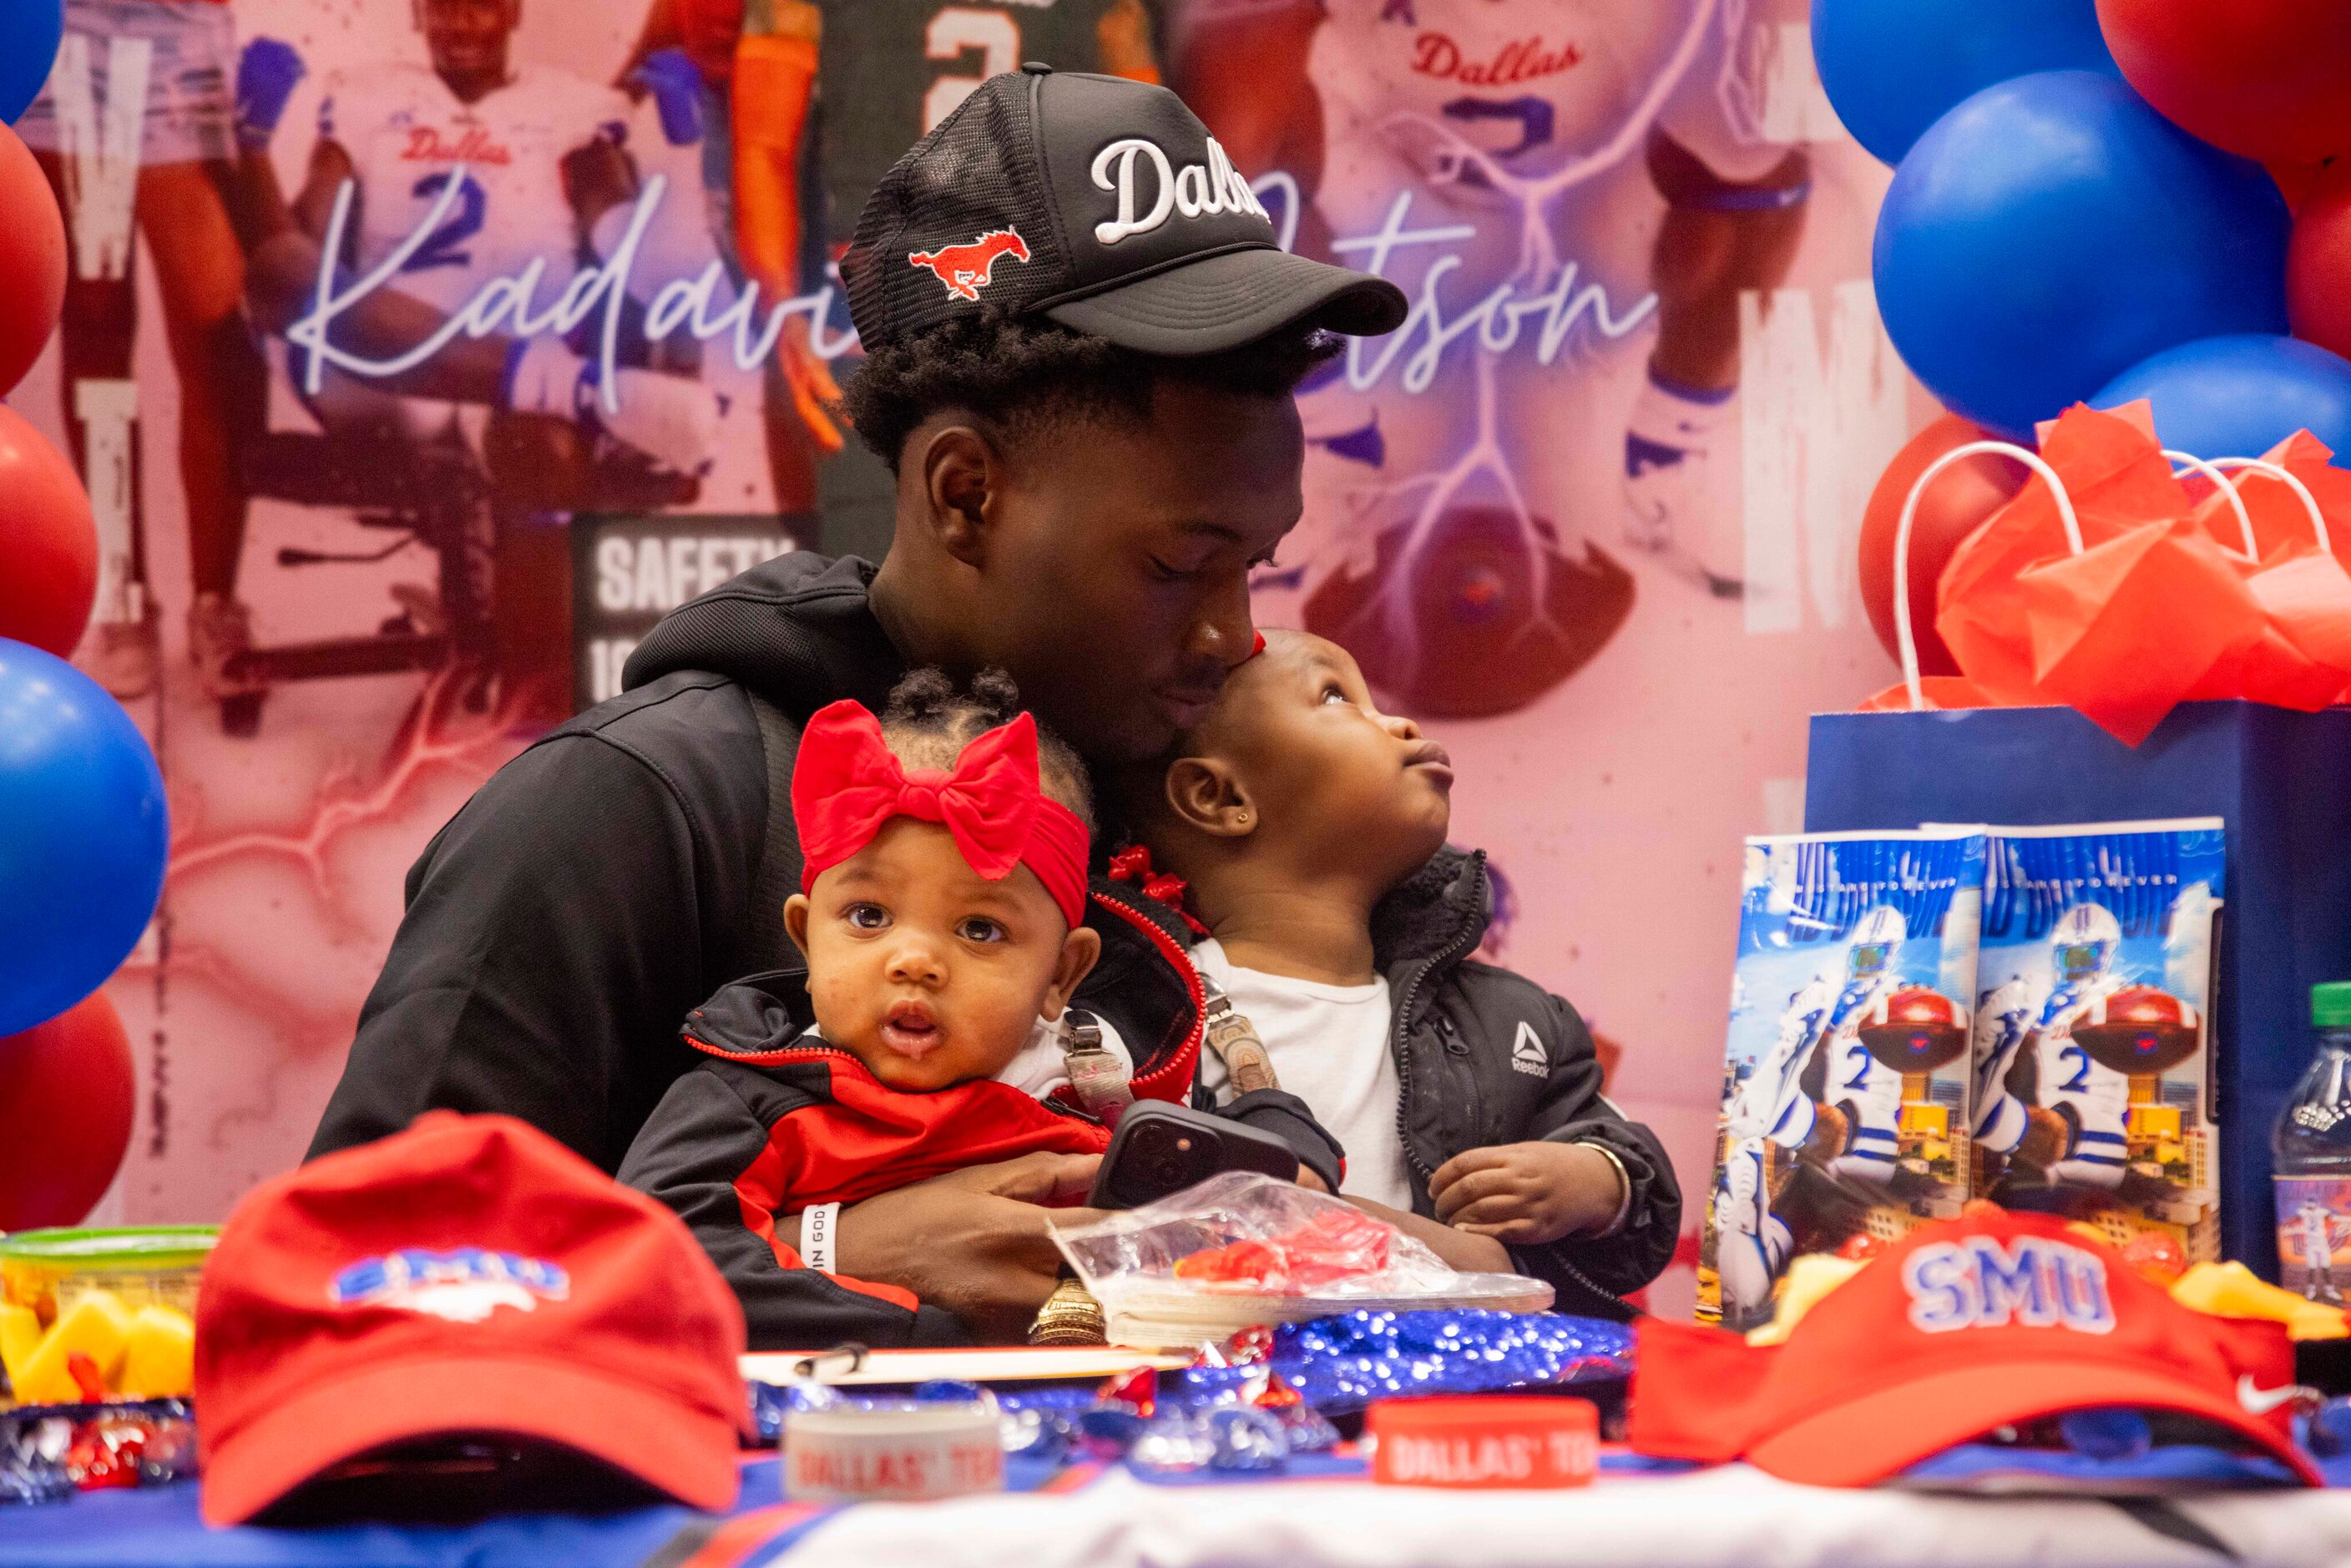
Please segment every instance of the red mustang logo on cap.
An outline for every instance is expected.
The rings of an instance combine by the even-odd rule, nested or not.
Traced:
[[[996,263],[1007,255],[1025,264],[1031,256],[1024,239],[1013,229],[987,231],[970,243],[942,247],[938,251],[909,253],[911,265],[932,270],[954,296],[977,302],[980,290],[989,285]]]

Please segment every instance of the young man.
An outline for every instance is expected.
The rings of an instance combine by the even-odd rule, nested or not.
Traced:
[[[531,1121],[610,1169],[690,1055],[675,1034],[685,1011],[727,979],[773,966],[782,953],[774,923],[799,867],[769,781],[786,777],[798,725],[836,698],[878,706],[909,667],[1006,668],[1046,722],[1098,763],[1148,758],[1198,716],[1254,643],[1246,579],[1299,518],[1302,436],[1289,391],[1324,352],[1313,329],[1375,334],[1400,324],[1405,301],[1391,285],[1279,251],[1271,225],[1206,131],[1173,94],[1146,84],[1032,68],[992,78],[890,171],[867,204],[842,268],[870,361],[850,392],[857,432],[896,469],[897,529],[886,564],[797,555],[766,564],[672,614],[636,650],[622,696],[568,724],[501,770],[431,843],[408,879],[409,909],[313,1147],[319,1153],[392,1133],[426,1107],[506,1111]],[[977,1333],[1019,1333],[1052,1288],[1059,1264],[1035,1199],[1071,1176],[1050,1156],[939,1179],[868,1200],[841,1217],[838,1269],[949,1309]],[[1188,1075],[1198,1047],[1197,982],[1188,970],[1104,964],[1082,1004],[1109,1017],[1137,1056],[1136,1081]],[[1094,919],[1141,932],[1150,915],[1097,896]]]

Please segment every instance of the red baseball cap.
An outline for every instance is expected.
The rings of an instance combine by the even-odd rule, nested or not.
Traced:
[[[1723,1331],[1646,1319],[1639,1325],[1629,1425],[1630,1444],[1644,1454],[1719,1462],[1741,1458],[1781,1479],[1824,1486],[1872,1486],[1929,1457],[2006,1426],[2085,1408],[2120,1406],[2188,1413],[2231,1430],[2282,1461],[2313,1487],[2325,1483],[2291,1438],[2294,1355],[2283,1325],[2213,1317],[2182,1306],[2127,1266],[2117,1252],[2047,1217],[1992,1212],[1919,1228],[1813,1308],[1782,1346],[1755,1347]]]
[[[326,1156],[255,1188],[234,1210],[207,1263],[198,1301],[195,1375],[205,1519],[215,1525],[243,1521],[332,1466],[392,1443],[462,1433],[542,1438],[601,1460],[690,1505],[713,1511],[732,1505],[738,1485],[737,1435],[747,1407],[737,1357],[746,1347],[745,1317],[716,1270],[674,1213],[611,1178],[538,1130],[510,1117],[434,1112],[381,1142]]]

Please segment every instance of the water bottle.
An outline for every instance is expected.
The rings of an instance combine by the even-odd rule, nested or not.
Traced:
[[[2337,1306],[2346,1304],[2345,1285],[2351,1282],[2351,1257],[2337,1262],[2338,1252],[2351,1243],[2351,982],[2314,987],[2311,1008],[2318,1048],[2311,1065],[2296,1085],[2273,1130],[2273,1145],[2281,1284],[2310,1300]]]

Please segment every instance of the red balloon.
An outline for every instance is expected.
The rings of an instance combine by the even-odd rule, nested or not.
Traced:
[[[2294,335],[2339,354],[2351,355],[2351,159],[2329,166],[2300,205],[2288,255],[2287,289],[2289,311]]]
[[[2285,198],[2290,210],[2298,215],[2330,166],[2323,163],[2273,163],[2267,167],[2267,171]]]
[[[135,1074],[127,1033],[102,990],[56,1018],[13,1037],[0,1038],[0,1231],[72,1225],[85,1218],[112,1181],[128,1148],[133,1116]]]
[[[1939,474],[1923,497],[1914,523],[1907,562],[1912,624],[1923,675],[1957,675],[1959,668],[1935,630],[1938,578],[1961,542],[2023,486],[2030,473],[2013,460],[1986,454],[1959,463]],[[1869,498],[1857,545],[1862,600],[1878,640],[1898,664],[1900,659],[1892,592],[1895,550],[1902,509],[1917,479],[1935,459],[1968,443],[1996,438],[1962,417],[1947,413],[1916,434],[1885,471]]]
[[[60,319],[68,278],[67,235],[57,201],[34,156],[16,133],[0,125],[0,393],[14,388],[32,367]]]
[[[86,628],[97,591],[98,541],[89,497],[70,462],[26,420],[0,404],[0,634],[68,659]]]
[[[2129,83],[2158,110],[2192,134],[2230,152],[2267,162],[2312,162],[2351,149],[2351,7],[2339,0],[2096,0],[2105,39]]]

